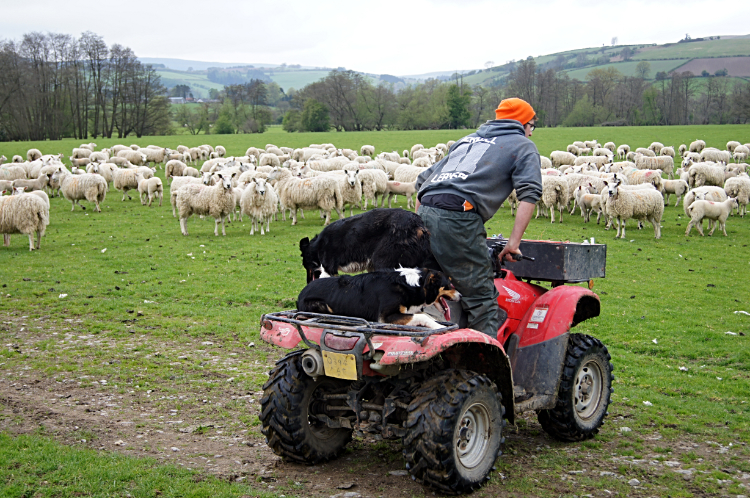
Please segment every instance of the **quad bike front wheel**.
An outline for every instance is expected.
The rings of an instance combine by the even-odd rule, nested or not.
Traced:
[[[269,378],[263,387],[264,393],[261,403],[261,414],[262,432],[265,436],[268,445],[277,455],[308,464],[313,464],[334,458],[340,454],[352,437],[352,430],[344,428],[330,428],[315,415],[330,415],[327,411],[327,407],[336,402],[323,400],[321,395],[345,393],[351,382],[328,377],[320,377],[316,382],[303,371],[301,364],[301,351],[290,354],[280,360],[269,374]],[[337,415],[346,412],[336,411]]]
[[[426,381],[416,392],[408,407],[407,434],[404,438],[404,453],[410,473],[419,482],[451,494],[469,492],[479,487],[487,480],[503,441],[502,430],[505,423],[501,396],[493,382],[485,376],[465,370],[448,370]]]
[[[613,369],[607,348],[598,339],[582,334],[570,334],[556,406],[552,409],[538,411],[538,420],[546,432],[555,438],[564,441],[579,441],[592,437],[596,434],[603,423],[610,401],[612,391]]]

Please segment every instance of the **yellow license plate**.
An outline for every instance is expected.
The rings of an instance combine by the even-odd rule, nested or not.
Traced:
[[[355,355],[351,354],[334,353],[327,351],[322,351],[324,362],[324,369],[327,376],[343,379],[353,380],[357,380],[357,368]]]

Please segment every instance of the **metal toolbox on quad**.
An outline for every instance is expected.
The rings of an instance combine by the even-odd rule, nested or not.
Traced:
[[[524,256],[532,257],[534,261],[524,260],[513,262],[505,262],[505,267],[512,272],[518,278],[559,283],[569,283],[584,282],[594,278],[604,278],[606,267],[606,244],[587,244],[566,242],[522,240],[519,248]],[[486,243],[490,246],[502,239],[488,238]]]

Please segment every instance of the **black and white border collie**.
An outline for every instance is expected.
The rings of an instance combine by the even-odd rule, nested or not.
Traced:
[[[405,267],[435,266],[430,263],[432,256],[429,233],[418,215],[402,209],[374,209],[365,213],[336,221],[324,229],[311,240],[306,237],[300,240],[299,246],[302,254],[303,265],[306,270],[308,283],[315,279],[338,275],[339,272],[348,273]]]
[[[435,303],[442,299],[457,301],[462,297],[442,272],[425,268],[400,268],[393,270],[383,270],[351,276],[345,275],[339,277],[316,279],[309,283],[300,293],[297,302],[297,310],[362,318],[368,321],[433,328],[441,328],[440,324],[425,314],[420,313],[424,307]]]

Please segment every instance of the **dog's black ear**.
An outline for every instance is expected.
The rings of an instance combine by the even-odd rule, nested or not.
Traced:
[[[301,239],[299,243],[300,250],[303,251],[309,246],[310,242],[309,238],[307,237],[305,237]]]

